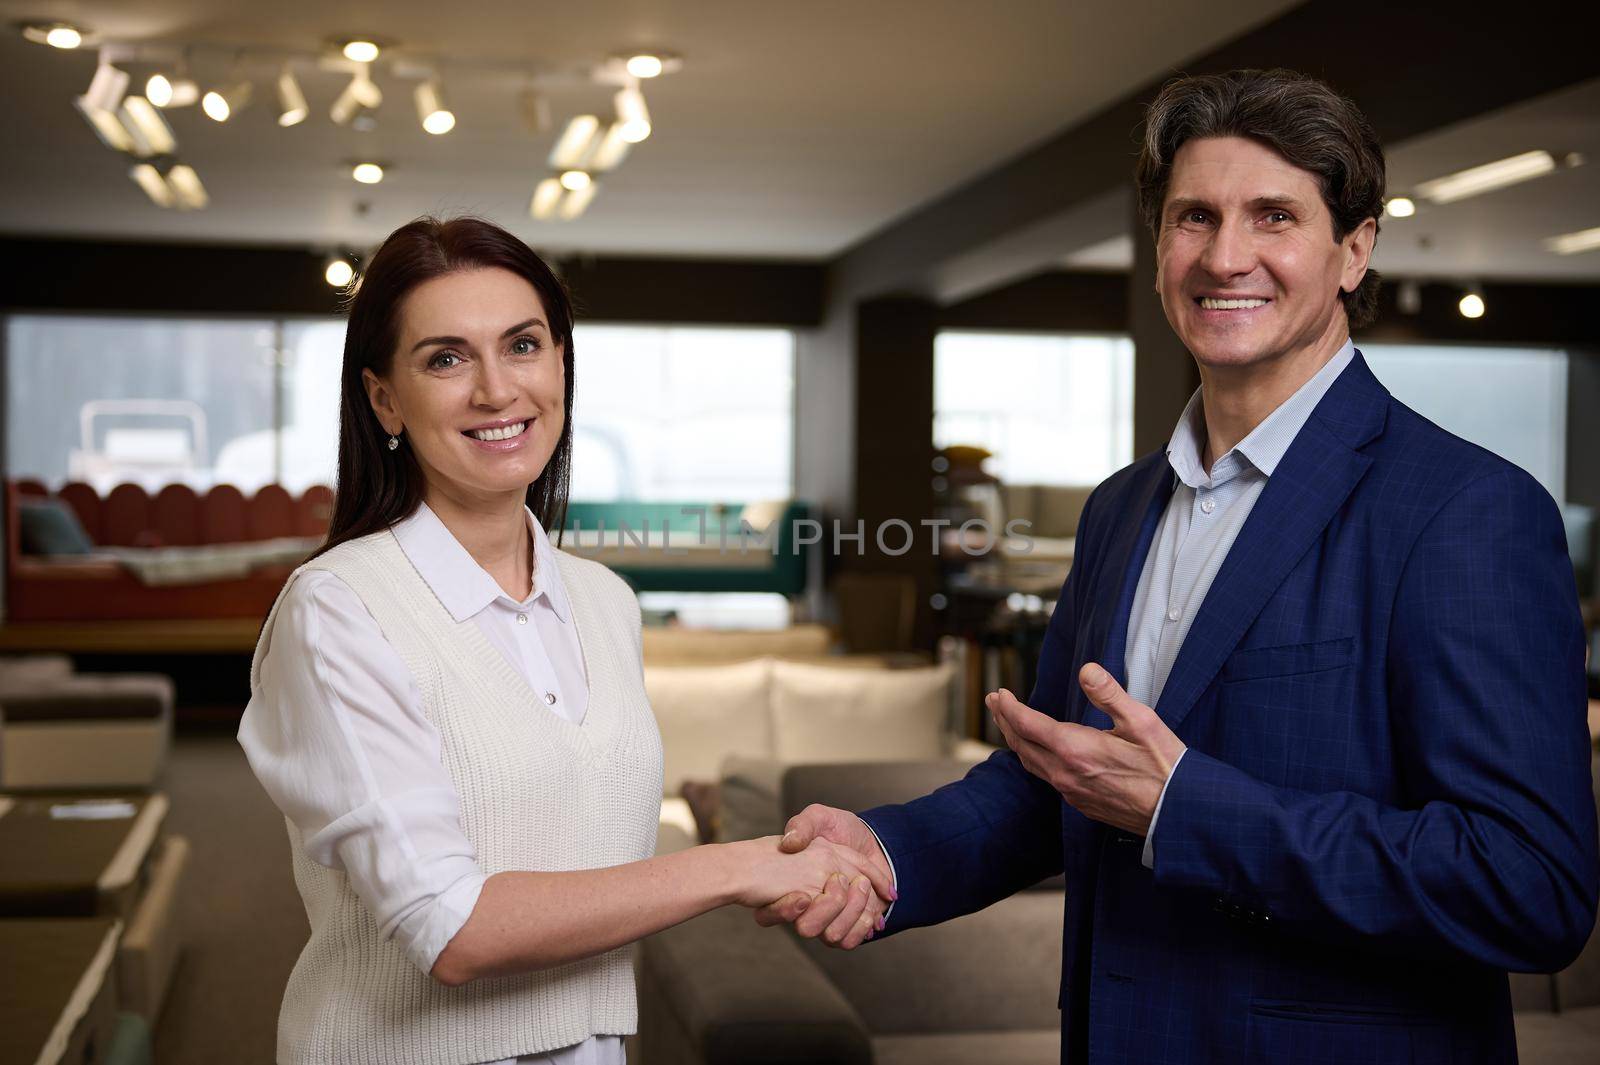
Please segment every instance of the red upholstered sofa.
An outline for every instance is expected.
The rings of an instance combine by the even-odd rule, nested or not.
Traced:
[[[147,585],[118,560],[93,556],[41,556],[22,553],[20,507],[26,497],[49,497],[49,490],[37,481],[19,480],[6,483],[6,619],[13,622],[158,619],[263,618],[293,567],[284,563],[262,566],[241,577],[182,584]],[[181,483],[167,486],[152,497],[139,485],[120,484],[103,498],[90,485],[71,482],[54,494],[70,507],[96,547],[191,547],[324,535],[331,515],[333,491],[323,485],[310,488],[297,499],[279,485],[266,485],[248,499],[234,486],[219,485],[202,494]]]

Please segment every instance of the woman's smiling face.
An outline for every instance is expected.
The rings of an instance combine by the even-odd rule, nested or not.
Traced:
[[[398,345],[386,378],[364,371],[369,400],[386,432],[403,436],[416,455],[427,484],[427,495],[438,493],[462,501],[521,494],[540,476],[559,442],[564,425],[565,351],[552,340],[547,313],[534,287],[519,275],[497,267],[453,272],[418,285],[403,301]]]

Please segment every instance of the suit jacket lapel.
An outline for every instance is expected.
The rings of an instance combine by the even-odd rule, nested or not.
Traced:
[[[1371,464],[1370,458],[1356,450],[1379,432],[1386,416],[1388,395],[1358,355],[1325,395],[1269,479],[1216,576],[1190,628],[1155,709],[1174,730],[1190,710],[1288,573],[1310,550]]]

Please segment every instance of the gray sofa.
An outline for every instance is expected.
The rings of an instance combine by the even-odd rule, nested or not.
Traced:
[[[970,916],[842,953],[781,931],[758,928],[744,910],[724,908],[644,940],[639,956],[640,1029],[632,1061],[639,1065],[734,1065],[738,1063],[874,1063],[878,1065],[1058,1062],[1060,1017],[1055,1000],[1060,974],[1062,884],[1055,879]],[[1558,975],[1514,974],[1510,977],[1520,1056],[1524,1065],[1587,1065],[1600,1059],[1600,933],[1598,929],[1576,963]],[[851,810],[916,797],[964,774],[968,761],[788,767],[781,776],[781,801],[785,818],[814,801]],[[690,845],[667,836],[662,848]]]

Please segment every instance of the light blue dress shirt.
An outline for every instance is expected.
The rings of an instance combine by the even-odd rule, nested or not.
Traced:
[[[1208,473],[1203,462],[1207,435],[1201,390],[1192,395],[1170,439],[1166,453],[1177,482],[1143,566],[1130,613],[1126,658],[1127,693],[1140,703],[1155,707],[1191,625],[1216,575],[1267,482],[1318,403],[1355,356],[1354,346],[1348,338],[1331,360],[1227,453],[1217,458]],[[1143,865],[1153,867],[1153,837],[1166,791],[1165,784],[1151,820],[1143,851]]]

